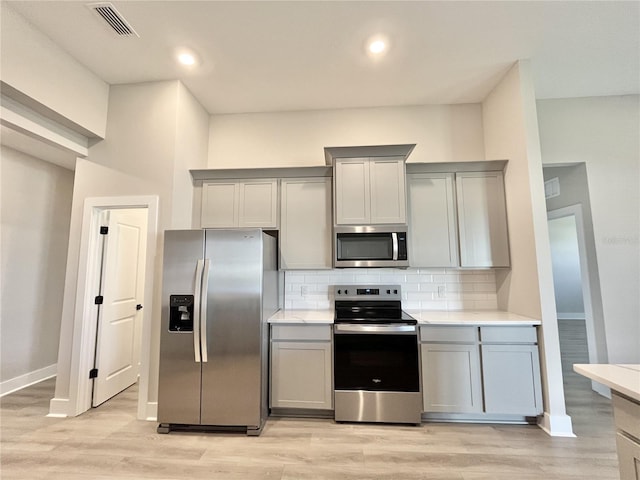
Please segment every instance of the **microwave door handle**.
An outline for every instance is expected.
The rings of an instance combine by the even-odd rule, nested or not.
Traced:
[[[398,250],[399,252],[397,234],[398,233],[395,232],[391,233],[392,238],[393,250],[393,255],[392,260],[397,261],[398,259]]]
[[[194,357],[196,363],[201,363],[200,345],[200,330],[201,308],[202,277],[203,267],[203,260],[197,260],[194,284],[194,299],[193,337]]]

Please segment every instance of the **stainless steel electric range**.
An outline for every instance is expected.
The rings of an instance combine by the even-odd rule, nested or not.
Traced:
[[[419,424],[421,420],[422,400],[420,376],[420,365],[417,330],[417,321],[401,309],[401,289],[399,285],[335,285],[334,357],[335,421],[405,423]]]

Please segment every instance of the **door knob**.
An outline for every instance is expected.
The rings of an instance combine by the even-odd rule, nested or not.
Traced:
[[[136,310],[140,310],[144,307],[140,304],[137,304],[136,306]]]

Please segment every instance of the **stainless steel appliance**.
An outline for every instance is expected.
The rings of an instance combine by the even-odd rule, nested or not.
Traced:
[[[407,225],[383,225],[378,226],[334,226],[334,249],[335,253],[334,266],[338,268],[365,267],[408,267],[407,234]]]
[[[276,239],[257,229],[247,230],[181,230],[165,232],[158,400],[158,432],[167,434],[170,430],[184,428],[205,430],[223,428],[246,429],[247,434],[259,435],[268,414],[267,394],[268,366],[268,333],[267,318],[278,309],[280,291],[277,264]]]
[[[399,285],[335,285],[334,354],[335,421],[407,423],[419,424],[421,420],[422,400],[420,374],[420,364],[416,320],[401,310],[401,290]]]

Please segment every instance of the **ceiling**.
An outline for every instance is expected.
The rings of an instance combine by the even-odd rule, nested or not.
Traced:
[[[82,1],[5,1],[25,18],[109,85],[180,78],[211,114],[447,103],[474,103],[482,100],[517,59],[530,59],[538,99],[640,93],[640,2],[542,1],[491,2],[373,1],[289,1],[112,1],[114,6],[138,33],[139,37],[119,37]],[[375,62],[365,54],[365,42],[372,34],[387,34],[391,45],[386,55]],[[177,47],[190,47],[202,59],[199,68],[186,69],[177,65],[173,57]]]

